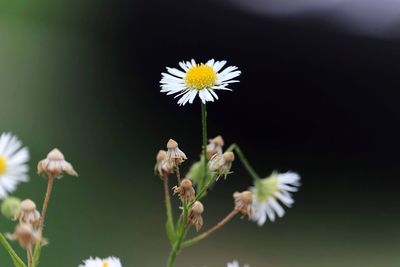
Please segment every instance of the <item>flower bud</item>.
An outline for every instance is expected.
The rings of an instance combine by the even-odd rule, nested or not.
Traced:
[[[248,191],[244,191],[240,193],[239,192],[235,192],[233,195],[234,200],[235,204],[235,210],[239,211],[243,215],[245,216],[246,215],[250,218],[252,215],[253,217],[254,211],[252,205],[253,200],[253,196],[252,192]]]
[[[20,199],[19,199],[15,197],[7,197],[3,202],[1,206],[1,211],[4,216],[9,219],[15,218],[19,212],[20,210],[21,203]]]
[[[182,201],[193,201],[195,198],[195,191],[192,184],[191,180],[186,178],[182,180],[180,185],[178,186],[173,187],[174,193],[174,194],[178,193]]]
[[[13,234],[6,234],[7,238],[11,240],[16,240],[20,242],[21,247],[26,248],[30,247],[42,241],[41,235],[33,229],[32,225],[28,224],[21,223],[17,225]]]
[[[157,155],[156,158],[156,163],[154,169],[155,176],[156,175],[162,177],[167,174],[172,173],[172,168],[169,163],[166,159],[167,155],[167,152],[163,150],[160,150]]]
[[[216,154],[222,154],[223,152],[222,147],[223,149],[224,143],[224,141],[221,135],[209,140],[209,144],[207,146],[207,155],[209,160],[210,158]]]
[[[38,167],[37,168],[38,174],[47,174],[48,177],[53,177],[60,178],[62,177],[64,173],[66,173],[72,176],[78,176],[78,175],[71,164],[65,160],[64,156],[61,152],[61,151],[57,149],[53,149],[47,156],[47,157],[38,163]]]
[[[177,142],[172,139],[170,139],[167,144],[167,149],[166,159],[172,168],[176,168],[177,167],[184,162],[187,158],[184,152],[179,149],[178,144]]]
[[[28,199],[21,201],[21,208],[17,216],[17,219],[19,219],[20,223],[29,224],[34,225],[32,226],[37,226],[39,222],[41,216],[38,210],[36,210],[36,205],[32,200]]]
[[[232,162],[234,161],[235,157],[233,152],[225,152],[225,153],[221,155],[219,154],[215,154],[210,160],[208,164],[210,171],[214,172],[217,176],[217,181],[222,175],[226,179],[227,175],[231,173],[230,171],[232,166]]]
[[[193,204],[189,211],[189,214],[187,224],[195,226],[196,230],[199,231],[203,225],[203,221],[202,214],[204,211],[204,207],[201,202],[197,201],[193,203]]]

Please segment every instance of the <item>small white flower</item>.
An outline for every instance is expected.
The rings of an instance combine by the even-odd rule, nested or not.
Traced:
[[[81,267],[122,267],[120,260],[120,259],[113,257],[109,257],[105,259],[96,258],[92,258],[92,257],[84,261],[84,264],[78,266]]]
[[[204,104],[208,101],[213,102],[216,98],[218,101],[218,97],[214,90],[227,90],[231,91],[231,89],[226,87],[231,83],[238,82],[240,81],[232,79],[238,77],[241,73],[236,66],[230,66],[222,70],[226,63],[226,61],[216,61],[213,59],[209,60],[206,64],[202,63],[196,63],[194,59],[190,61],[183,61],[178,63],[182,70],[167,67],[167,73],[162,73],[161,86],[161,92],[168,95],[177,94],[174,98],[182,96],[178,101],[178,105],[184,105],[187,103],[193,103],[194,99],[198,95]]]
[[[281,218],[285,213],[285,211],[277,200],[278,200],[288,207],[290,207],[294,202],[291,192],[297,192],[300,185],[300,177],[297,173],[289,172],[281,174],[274,172],[267,178],[256,181],[255,186],[251,188],[253,195],[253,202],[254,214],[251,219],[257,222],[260,227],[266,222],[267,218],[271,221],[275,221],[276,215]]]
[[[239,262],[237,261],[232,261],[234,262],[229,262],[227,263],[227,267],[240,267]],[[243,266],[245,267],[250,267],[250,266],[246,264],[246,265]]]
[[[8,194],[15,191],[18,183],[23,182],[27,182],[29,179],[27,172],[28,172],[28,165],[26,164],[29,159],[29,152],[27,148],[22,146],[21,141],[15,136],[10,133],[3,133],[0,137],[0,199],[4,199]]]

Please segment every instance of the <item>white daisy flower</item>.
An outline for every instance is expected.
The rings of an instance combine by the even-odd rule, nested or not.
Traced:
[[[240,267],[239,262],[237,261],[232,261],[234,262],[229,262],[227,263],[227,267]],[[250,267],[250,266],[246,264],[246,265],[243,266],[245,267]]]
[[[92,258],[92,257],[84,261],[84,264],[78,266],[81,267],[122,267],[120,260],[120,259],[113,257],[109,257],[105,259],[96,258]]]
[[[251,218],[252,220],[257,222],[260,227],[266,222],[267,218],[272,222],[275,221],[276,215],[281,218],[285,213],[285,212],[278,200],[288,207],[290,207],[294,202],[291,192],[297,192],[300,185],[300,177],[297,173],[289,172],[281,174],[274,172],[267,178],[256,181],[255,186],[250,189],[253,193],[253,204],[254,212]]]
[[[162,73],[161,86],[161,92],[168,94],[166,95],[177,94],[175,97],[181,97],[178,101],[178,105],[184,105],[187,103],[193,103],[194,99],[198,95],[204,104],[208,101],[212,102],[216,99],[219,100],[215,90],[225,90],[232,91],[227,86],[232,83],[240,81],[233,79],[239,76],[241,73],[236,66],[230,66],[222,70],[227,62],[225,60],[221,61],[209,60],[206,64],[202,63],[196,63],[194,59],[190,61],[183,61],[178,63],[182,70],[167,67],[167,73]]]
[[[21,141],[15,136],[10,133],[4,133],[0,135],[0,199],[4,199],[8,194],[15,191],[18,183],[22,182],[26,182],[29,180],[28,171],[28,167],[27,162],[29,159],[29,152],[27,148],[22,146]]]

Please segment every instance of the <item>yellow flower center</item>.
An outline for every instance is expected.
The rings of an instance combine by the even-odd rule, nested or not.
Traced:
[[[0,175],[4,174],[6,172],[7,168],[6,160],[5,157],[0,155]]]
[[[102,263],[102,267],[108,267],[109,265],[109,263],[107,261],[103,261]]]
[[[201,90],[207,88],[209,88],[215,85],[217,79],[217,75],[213,68],[210,66],[203,64],[198,64],[196,65],[191,67],[187,72],[185,78],[184,78],[187,86],[194,89]]]

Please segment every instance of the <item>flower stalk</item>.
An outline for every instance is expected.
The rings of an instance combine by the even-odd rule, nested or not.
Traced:
[[[240,148],[237,144],[233,144],[225,151],[229,152],[233,152],[232,151],[236,152],[237,155],[247,171],[254,181],[260,180],[261,179],[249,162]]]
[[[181,249],[182,248],[186,248],[194,245],[200,241],[206,238],[221,228],[225,225],[239,213],[239,211],[235,209],[233,209],[230,213],[214,226],[203,233],[197,236],[182,243]]]

